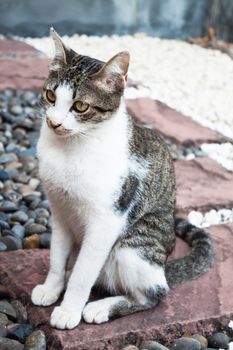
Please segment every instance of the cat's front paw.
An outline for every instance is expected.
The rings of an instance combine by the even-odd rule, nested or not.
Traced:
[[[46,286],[43,284],[39,285],[38,285],[33,289],[31,298],[33,303],[34,304],[40,306],[48,306],[56,302],[59,297],[59,293],[58,293],[54,290],[50,289]]]
[[[74,328],[80,323],[81,317],[81,312],[73,310],[72,311],[68,309],[63,306],[58,306],[60,307],[55,307],[54,311],[52,313],[50,321],[51,326],[52,326],[59,329],[70,329]]]
[[[94,323],[98,324],[103,323],[109,321],[109,309],[108,305],[105,305],[108,303],[105,303],[105,299],[104,299],[93,302],[89,302],[85,307],[83,311],[83,319],[88,323]]]

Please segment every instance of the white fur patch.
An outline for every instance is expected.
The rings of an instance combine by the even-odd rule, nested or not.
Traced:
[[[142,259],[133,248],[119,248],[117,245],[112,251],[108,259],[105,264],[100,277],[98,281],[105,286],[109,290],[113,292],[120,290],[124,290],[126,294],[130,294],[136,297],[140,304],[146,303],[147,300],[143,292],[151,288],[162,287],[168,290],[168,287],[163,268],[156,264],[151,265],[148,261]]]

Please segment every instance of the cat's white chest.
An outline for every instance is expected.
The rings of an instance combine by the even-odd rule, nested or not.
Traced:
[[[89,205],[100,205],[107,206],[112,204],[114,194],[119,189],[121,177],[125,175],[127,171],[127,152],[123,149],[118,149],[112,145],[108,147],[98,140],[94,141],[90,140],[89,144],[70,143],[58,144],[52,142],[42,130],[41,136],[38,145],[38,152],[40,163],[40,174],[44,182],[48,184],[47,187],[51,186],[59,192],[66,193],[66,198],[86,203]]]

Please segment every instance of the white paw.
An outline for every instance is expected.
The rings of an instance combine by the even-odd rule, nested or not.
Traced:
[[[98,300],[100,301],[92,302],[88,303],[84,309],[83,313],[83,317],[86,322],[89,323],[94,323],[98,324],[103,323],[109,321],[109,307],[107,307],[106,303],[102,302],[105,300]]]
[[[59,329],[70,329],[74,328],[80,323],[81,317],[81,312],[77,311],[71,311],[62,306],[58,306],[60,307],[55,307],[54,311],[52,313],[50,321],[51,326],[55,327]]]
[[[47,306],[52,304],[56,302],[59,296],[59,293],[57,293],[54,290],[50,289],[43,284],[39,285],[38,285],[33,289],[31,298],[33,303],[33,304],[38,305]]]

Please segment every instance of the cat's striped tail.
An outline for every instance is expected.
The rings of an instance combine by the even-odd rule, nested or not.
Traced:
[[[203,274],[208,271],[212,264],[214,256],[212,240],[208,234],[203,230],[194,226],[187,221],[183,219],[177,218],[175,221],[175,230],[176,236],[182,239],[188,243],[191,248],[191,250],[189,254],[182,258],[167,262],[165,269],[168,285],[172,287],[177,284],[180,284],[186,281],[190,280],[195,279]]]

